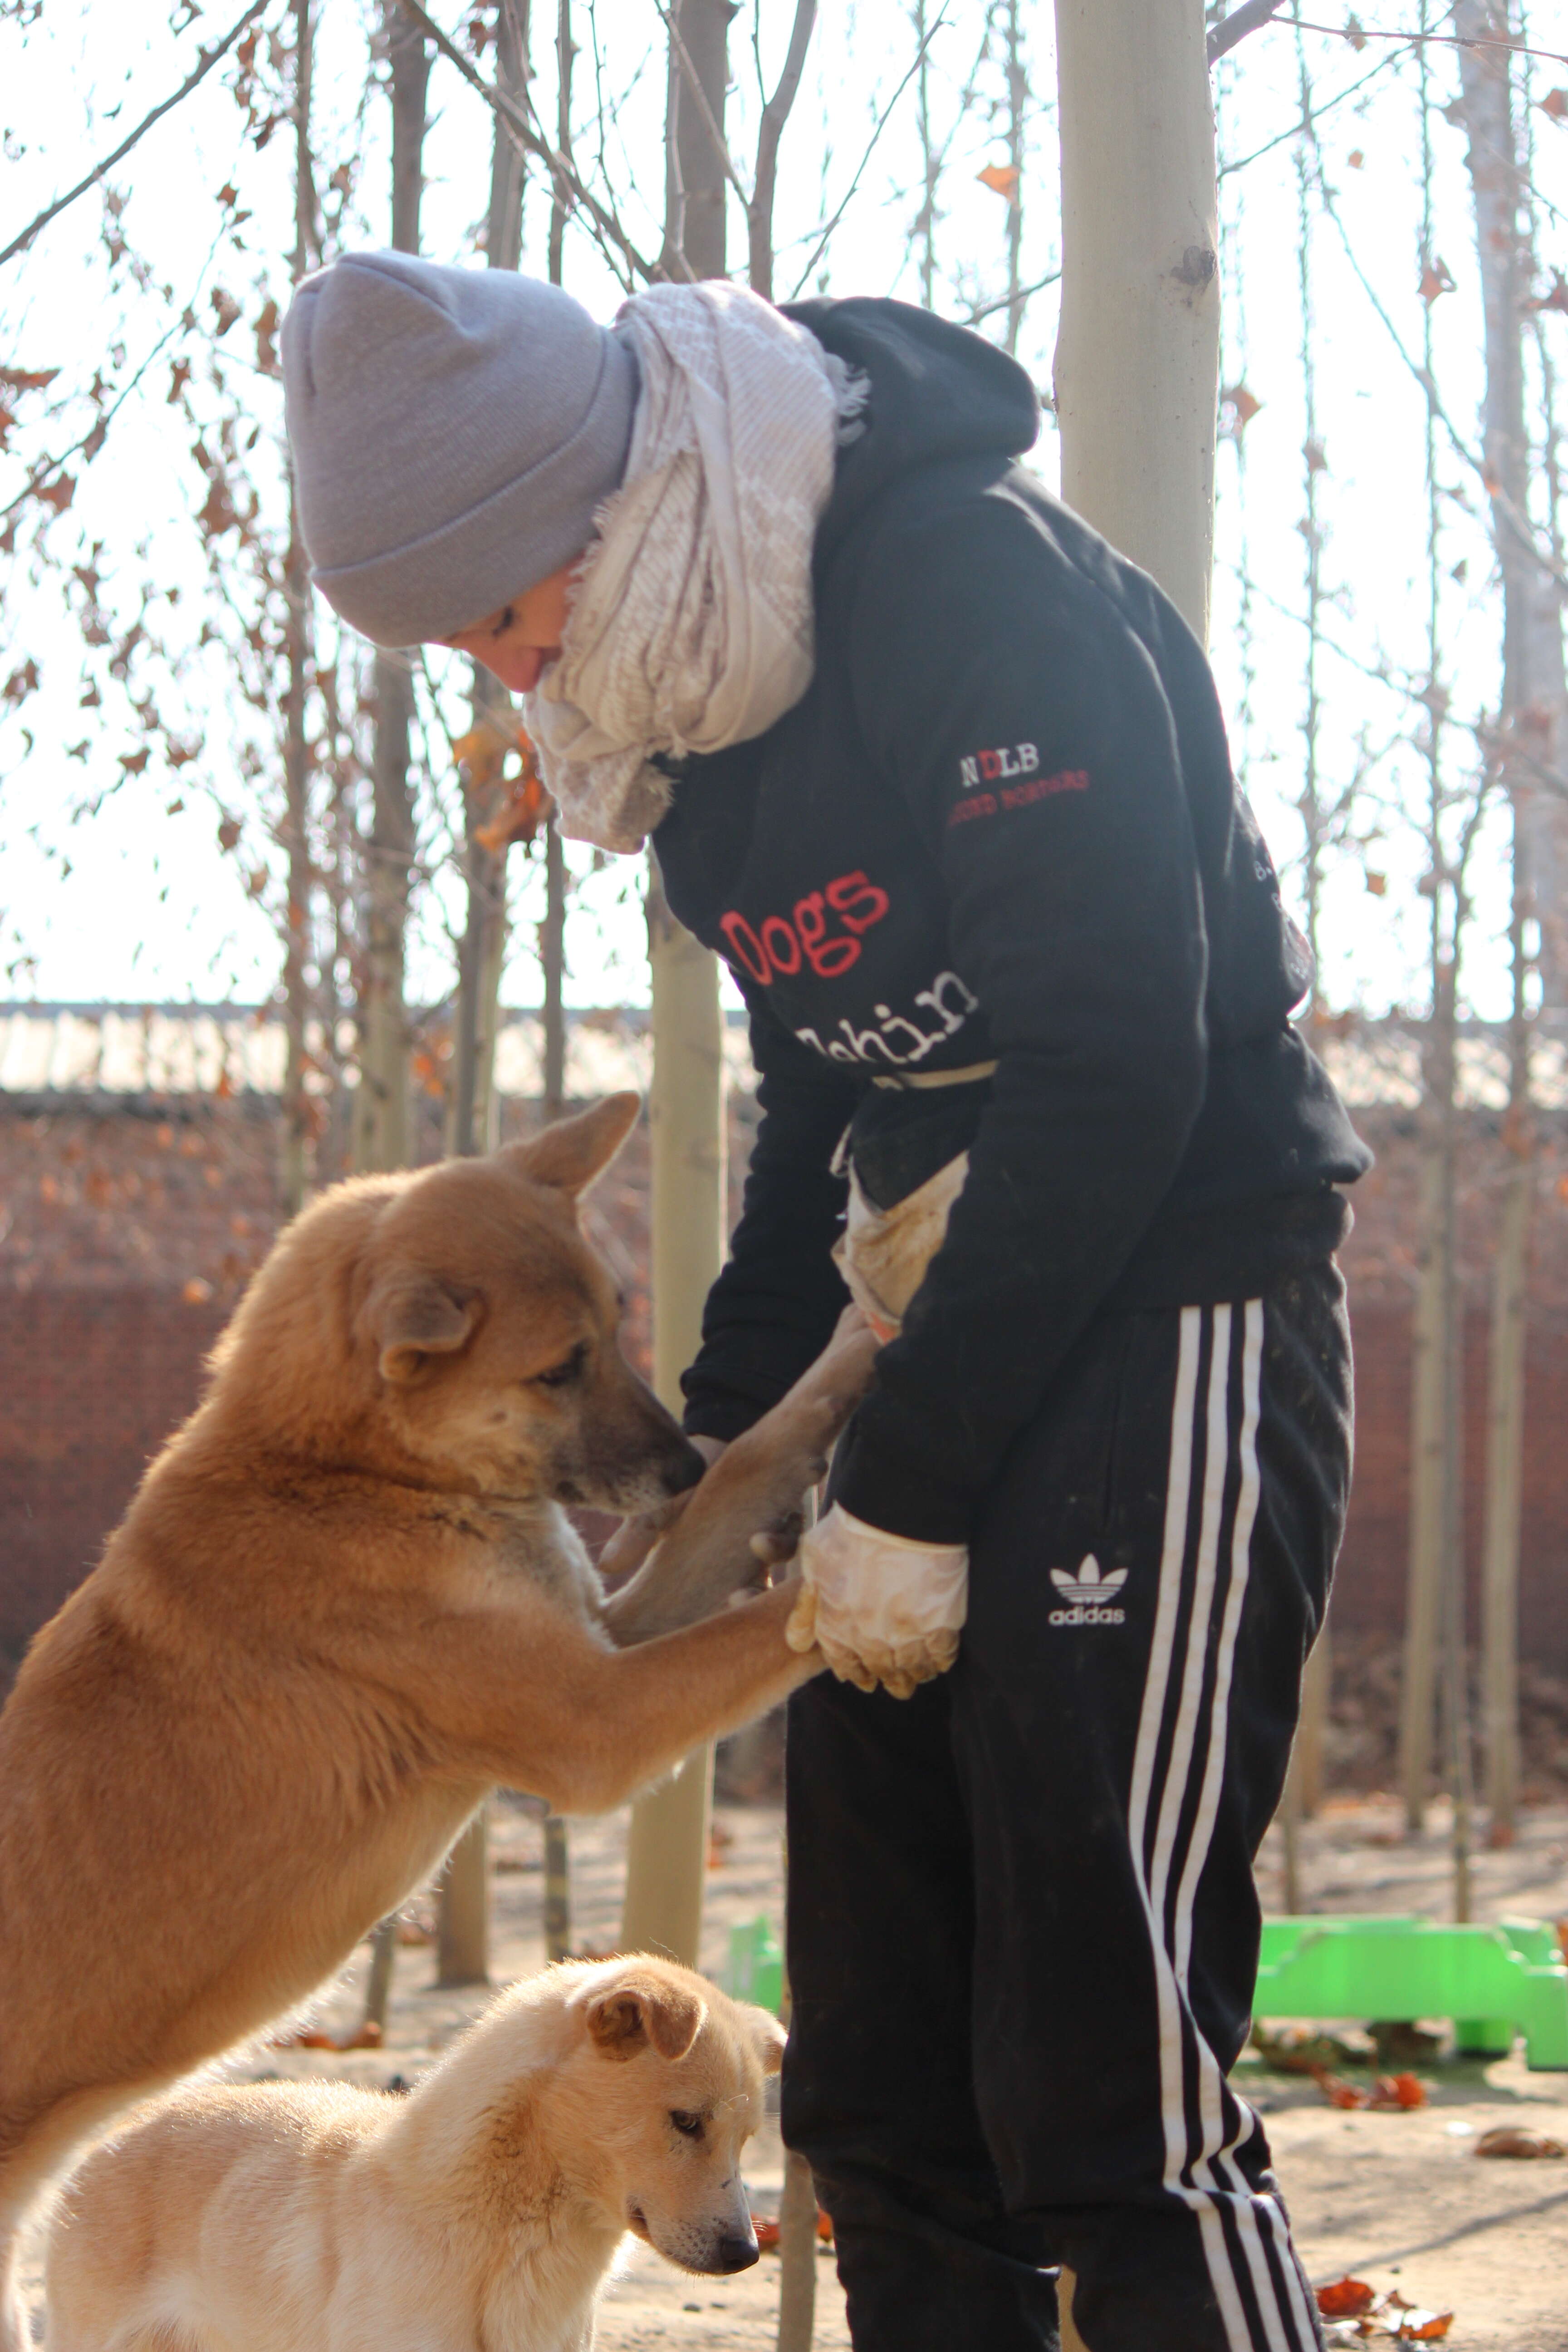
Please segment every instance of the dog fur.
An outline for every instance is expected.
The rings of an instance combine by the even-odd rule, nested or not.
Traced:
[[[49,2352],[573,2352],[592,2343],[594,2304],[627,2229],[688,2272],[726,2275],[756,2262],[758,2250],[740,2172],[742,2148],[762,2120],[763,2074],[777,2071],[784,2035],[767,2011],[735,2003],[685,1969],[638,1957],[551,1969],[507,1991],[408,2098],[320,2083],[200,2089],[176,2095],[89,2158],[69,2187],[49,2238],[47,2273]]]
[[[692,1623],[756,1571],[748,1538],[796,1507],[868,1374],[872,1341],[854,1334],[708,1474],[645,1568],[608,1606],[563,1502],[637,1513],[694,1486],[701,1461],[618,1352],[615,1284],[579,1231],[577,1197],[619,1148],[638,1105],[621,1096],[489,1158],[346,1183],[323,1195],[281,1236],[217,1346],[207,1398],[152,1466],[100,1565],[34,1642],[0,1721],[0,2348],[20,2352],[27,2338],[13,2281],[16,2229],[46,2182],[117,2113],[257,2033],[341,1968],[361,1937],[432,1872],[491,1785],[524,1788],[567,1812],[613,1807],[699,1743],[763,1712],[821,1664],[786,1647],[787,1585]]]

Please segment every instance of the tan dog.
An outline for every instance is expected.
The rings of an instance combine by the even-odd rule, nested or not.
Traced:
[[[562,1501],[638,1512],[692,1485],[700,1459],[617,1351],[615,1286],[579,1233],[575,1198],[613,1155],[637,1114],[635,1096],[619,1096],[522,1147],[405,1176],[360,1179],[323,1195],[279,1241],[216,1350],[210,1395],[152,1467],[100,1565],[33,1643],[0,1724],[0,2346],[19,2352],[26,2325],[9,2280],[19,2220],[47,2178],[110,2116],[256,2032],[338,1969],[363,1935],[432,1871],[489,1788],[504,1782],[579,1812],[614,1806],[700,1741],[761,1713],[821,1664],[786,1647],[787,1586],[677,1633],[755,1571],[748,1537],[796,1506],[868,1371],[872,1342],[851,1338],[722,1458],[641,1571],[607,1608]]]
[[[756,2262],[758,2250],[740,2172],[741,2150],[762,2119],[763,2074],[777,2071],[784,2036],[766,2011],[735,2003],[685,1969],[642,1957],[556,1968],[511,1988],[407,2099],[328,2084],[202,2089],[177,2095],[90,2158],[71,2184],[49,2239],[47,2278],[49,2352],[574,2352],[592,2344],[595,2300],[628,2228],[684,2270],[726,2275]]]

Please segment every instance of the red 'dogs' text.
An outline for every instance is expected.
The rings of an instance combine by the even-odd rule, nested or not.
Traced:
[[[805,964],[819,978],[835,979],[849,970],[861,957],[861,935],[883,919],[890,907],[888,894],[858,870],[830,880],[822,891],[813,892],[796,903],[791,916],[771,915],[755,927],[736,910],[726,913],[720,921],[733,960],[761,986],[799,972]]]

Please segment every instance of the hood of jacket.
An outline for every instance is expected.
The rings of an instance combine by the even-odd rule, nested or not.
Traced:
[[[839,453],[833,495],[817,528],[817,562],[831,559],[840,541],[889,484],[911,468],[957,457],[986,455],[1014,459],[1034,446],[1040,425],[1039,404],[1029,376],[1016,362],[981,336],[912,306],[888,299],[857,297],[839,299],[815,299],[782,306],[786,316],[805,326],[826,350],[866,374],[870,385],[863,431]]]

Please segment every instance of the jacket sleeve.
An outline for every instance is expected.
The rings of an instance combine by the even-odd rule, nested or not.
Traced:
[[[1155,1213],[1173,1180],[1204,1095],[1205,945],[1201,887],[1171,714],[1152,660],[1104,590],[1062,558],[1043,526],[1000,486],[938,515],[885,527],[860,580],[849,651],[860,725],[887,789],[903,794],[949,895],[949,960],[984,1007],[998,1066],[945,1238],[850,1430],[835,1483],[845,1509],[879,1528],[935,1542],[964,1539],[980,1495]]]
[[[729,1441],[749,1427],[781,1397],[825,1348],[849,1297],[830,1255],[844,1221],[847,1180],[830,1171],[837,1148],[854,1110],[858,1090],[795,1037],[763,1004],[751,1003],[751,1034],[761,1118],[729,1258],[705,1302],[700,1351],[682,1379],[687,1432]]]

